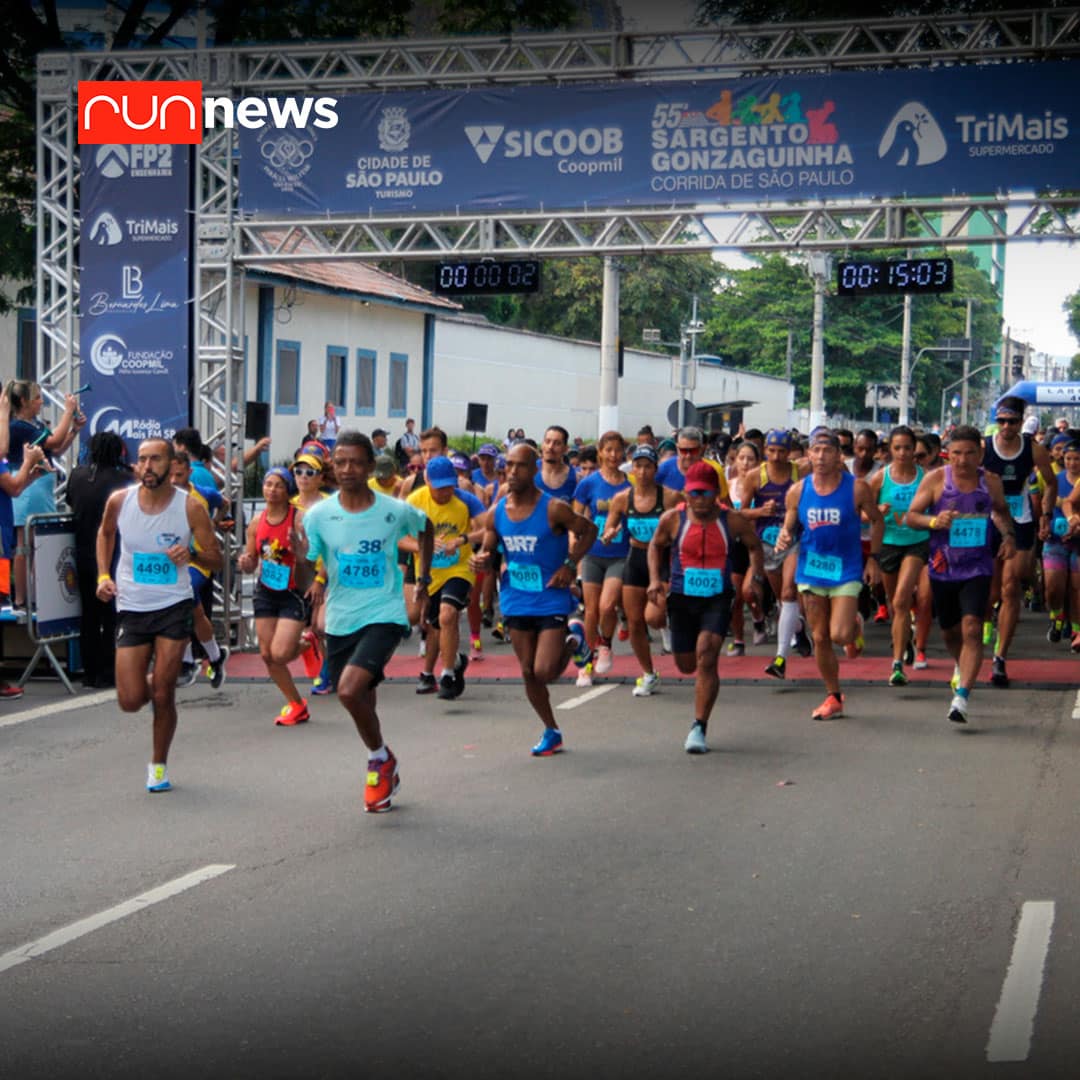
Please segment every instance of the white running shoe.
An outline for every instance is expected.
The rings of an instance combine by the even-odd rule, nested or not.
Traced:
[[[672,654],[672,638],[670,629],[666,626],[661,629],[661,636],[662,650],[664,654]]]
[[[634,697],[648,697],[655,693],[659,686],[660,680],[659,675],[654,672],[645,674],[638,678],[632,693]]]
[[[167,770],[165,764],[151,763],[148,767],[146,790],[150,793],[159,793],[171,791],[171,785],[167,775]]]
[[[954,694],[951,703],[947,719],[954,723],[963,724],[967,723],[968,715],[968,707],[969,703],[968,699],[958,694]]]
[[[597,648],[596,655],[595,666],[594,670],[597,675],[604,675],[611,671],[612,665],[612,651],[609,647],[601,645]]]
[[[700,723],[695,722],[691,728],[686,738],[684,745],[685,751],[690,754],[705,754],[708,750],[705,737],[705,733]]]
[[[581,668],[577,676],[575,685],[579,688],[587,688],[593,686],[592,675],[592,664],[590,663]]]

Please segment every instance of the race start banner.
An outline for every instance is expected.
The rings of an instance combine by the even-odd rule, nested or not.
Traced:
[[[140,440],[157,436],[169,436],[189,423],[190,247],[190,149],[186,145],[82,145],[80,152],[80,330],[81,380],[91,388],[81,394],[82,408],[90,420],[82,435],[87,442],[97,431],[110,430],[124,437],[132,461]]]
[[[240,201],[244,211],[257,214],[374,214],[484,212],[619,208],[907,196],[983,195],[1074,186],[1080,169],[1080,62],[1055,62],[654,83],[498,87],[472,90],[360,94],[337,99],[337,127],[241,130]]]

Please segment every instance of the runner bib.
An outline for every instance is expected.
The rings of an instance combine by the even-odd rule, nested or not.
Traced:
[[[762,531],[761,538],[762,542],[774,547],[777,542],[780,529],[780,525],[772,525],[767,527]]]
[[[455,566],[459,560],[459,552],[449,553],[445,551],[434,552],[431,565],[433,569],[446,569]]]
[[[712,597],[718,595],[724,591],[724,577],[723,570],[716,568],[696,568],[684,570],[683,591],[685,595],[699,597]]]
[[[532,563],[509,562],[507,568],[510,584],[512,588],[525,592],[542,592],[544,587],[540,567]]]
[[[1006,495],[1006,500],[1010,514],[1015,520],[1019,520],[1025,512],[1027,496],[1025,492],[1015,495]]]
[[[642,543],[649,543],[658,525],[659,517],[651,517],[631,517],[627,519],[627,524],[631,537],[635,540]]]
[[[828,582],[840,583],[843,569],[842,557],[831,555],[812,553],[806,555],[805,571],[809,574]]]
[[[176,564],[164,553],[153,553],[135,552],[132,558],[133,575],[135,583],[147,585],[174,585],[178,581]]]
[[[365,589],[383,587],[385,572],[385,559],[382,552],[366,553],[356,553],[338,552],[338,574],[340,582],[344,587]]]
[[[260,566],[260,581],[266,588],[276,591],[285,591],[288,587],[291,568],[285,564],[270,561],[263,559]]]
[[[982,546],[986,543],[987,533],[987,520],[984,516],[975,518],[959,518],[953,521],[950,527],[949,538],[950,546],[960,548],[969,548]]]
[[[603,533],[606,524],[607,514],[596,514],[593,519],[598,531],[598,536]],[[614,545],[620,543],[623,538],[624,530],[621,523],[619,529],[616,534],[609,542],[608,546]]]

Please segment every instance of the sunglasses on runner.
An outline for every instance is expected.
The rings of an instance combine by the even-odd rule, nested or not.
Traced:
[[[998,425],[1019,425],[1021,422],[1020,418],[1014,417],[996,417],[995,420]]]
[[[716,488],[696,488],[692,489],[687,489],[686,494],[690,497],[699,497],[714,496],[718,493]]]
[[[317,475],[317,470],[306,466],[297,466],[292,469],[295,476],[310,477]]]

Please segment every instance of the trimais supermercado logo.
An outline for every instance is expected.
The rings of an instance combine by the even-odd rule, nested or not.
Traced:
[[[237,101],[224,97],[203,97],[201,81],[80,81],[78,85],[78,143],[84,145],[118,144],[123,145],[144,144],[177,145],[201,143],[204,130],[241,127],[253,130],[317,127],[330,130],[338,125],[337,99],[330,97],[245,97]]]

